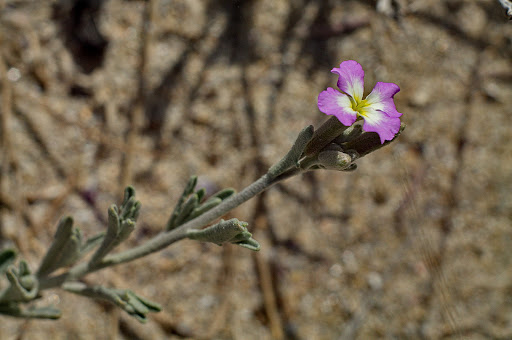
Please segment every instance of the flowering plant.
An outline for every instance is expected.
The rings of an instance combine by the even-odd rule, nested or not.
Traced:
[[[337,86],[342,92],[337,91],[330,87],[325,91],[321,92],[318,97],[318,104],[319,110],[327,114],[336,116],[342,124],[349,126],[359,119],[364,119],[363,131],[376,132],[379,136],[382,144],[387,140],[392,140],[398,132],[400,128],[400,116],[403,114],[397,111],[393,101],[394,95],[401,90],[396,84],[392,83],[377,82],[371,93],[363,100],[364,82],[364,72],[360,64],[352,60],[341,62],[340,68],[334,68],[330,71],[339,75]]]
[[[232,243],[256,252],[261,247],[248,230],[248,223],[235,219],[216,221],[230,211],[280,181],[307,171],[326,169],[342,171],[356,170],[356,160],[388,144],[396,138],[404,126],[400,124],[400,114],[395,107],[392,97],[400,90],[396,84],[379,82],[366,98],[362,100],[364,71],[356,61],[347,61],[331,71],[339,75],[338,86],[343,93],[330,88],[319,94],[318,106],[321,111],[333,116],[315,131],[311,125],[304,128],[287,154],[260,178],[238,193],[231,189],[224,189],[206,198],[206,189],[196,190],[197,177],[190,178],[160,234],[131,249],[113,253],[120,244],[129,238],[135,228],[142,204],[135,197],[135,191],[131,186],[125,189],[123,202],[119,205],[111,205],[107,212],[108,218],[105,232],[85,238],[70,216],[62,218],[58,224],[53,241],[35,272],[31,270],[27,262],[19,261],[18,267],[13,266],[17,253],[12,249],[0,250],[0,275],[5,274],[8,282],[4,288],[0,285],[0,313],[14,317],[55,319],[60,317],[60,311],[52,306],[25,305],[40,297],[43,290],[58,287],[72,293],[91,298],[106,300],[116,305],[141,322],[147,321],[146,314],[159,311],[161,307],[130,290],[86,284],[80,279],[90,273],[137,259],[159,251],[180,240],[187,239],[218,244]],[[365,121],[362,127],[361,118]]]

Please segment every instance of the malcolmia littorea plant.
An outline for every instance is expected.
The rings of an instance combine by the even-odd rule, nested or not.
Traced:
[[[13,249],[0,250],[0,275],[5,275],[7,281],[0,293],[0,314],[16,317],[58,319],[62,314],[53,306],[36,306],[29,303],[41,296],[44,290],[57,287],[82,296],[109,301],[118,306],[141,322],[146,322],[148,313],[161,310],[161,306],[127,289],[84,284],[80,279],[90,273],[134,260],[159,251],[180,240],[188,239],[219,244],[232,243],[257,252],[261,248],[248,229],[248,224],[235,218],[225,221],[220,218],[230,211],[278,182],[307,171],[325,169],[341,171],[352,171],[356,169],[356,160],[394,141],[404,128],[399,119],[401,115],[396,109],[393,98],[400,88],[395,84],[378,82],[371,93],[363,99],[364,85],[364,71],[357,62],[350,60],[341,63],[340,67],[331,70],[339,76],[337,84],[341,92],[330,87],[318,95],[318,109],[331,117],[315,131],[312,125],[306,127],[300,132],[289,152],[260,178],[238,193],[233,189],[224,189],[207,198],[205,189],[196,189],[197,177],[191,176],[160,234],[129,250],[115,252],[116,248],[127,239],[135,228],[142,204],[135,199],[135,191],[131,186],[125,189],[123,202],[117,207],[114,203],[108,210],[108,223],[104,232],[85,238],[70,216],[63,217],[58,224],[53,240],[36,271],[32,271],[25,260],[20,260],[17,267],[13,265],[17,254]]]

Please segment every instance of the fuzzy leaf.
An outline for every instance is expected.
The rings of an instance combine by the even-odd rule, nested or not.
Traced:
[[[96,263],[102,259],[107,253],[113,249],[114,242],[115,242],[119,234],[121,228],[116,206],[113,203],[108,210],[108,214],[107,231],[104,237],[100,246],[96,251],[92,257],[89,263]]]
[[[271,178],[274,178],[280,175],[285,171],[293,167],[296,167],[298,162],[306,147],[311,140],[314,134],[314,129],[312,125],[310,125],[302,130],[299,134],[294,144],[288,153],[277,163],[268,170],[268,173]]]
[[[222,202],[222,199],[217,197],[212,197],[205,202],[194,209],[187,219],[187,221],[193,219],[210,210]]]
[[[9,265],[13,264],[17,255],[16,251],[13,249],[8,248],[10,249],[5,249],[0,252],[0,275],[3,275],[7,269]]]
[[[161,310],[161,306],[159,304],[150,301],[139,296],[131,290],[117,289],[109,288],[102,286],[88,286],[80,282],[69,282],[63,285],[63,288],[68,291],[76,294],[89,297],[108,301],[116,305],[138,320],[143,323],[147,321],[146,314],[150,312],[157,312]]]
[[[62,218],[59,222],[53,241],[51,245],[43,259],[39,268],[37,274],[40,277],[46,276],[58,268],[58,262],[60,261],[62,253],[62,249],[66,246],[70,239],[72,235],[73,229],[73,219],[68,216]]]
[[[192,176],[187,183],[184,190],[181,195],[166,225],[165,231],[169,231],[177,227],[176,221],[180,215],[182,210],[182,206],[187,198],[194,190],[197,183],[197,176]]]
[[[236,191],[236,190],[232,188],[225,188],[212,195],[213,196],[208,199],[217,198],[221,198],[219,199],[224,200],[230,197],[237,192]]]
[[[175,222],[175,227],[177,227],[183,224],[187,219],[192,212],[198,205],[198,194],[194,194],[189,197],[189,198],[183,205],[183,207]]]
[[[105,232],[101,232],[87,239],[85,243],[82,246],[80,250],[80,257],[84,256],[90,251],[103,241],[103,237],[104,238],[106,233]]]
[[[25,261],[21,261],[19,266],[19,270],[13,267],[7,268],[6,275],[10,285],[5,290],[0,293],[0,304],[3,304],[11,302],[27,302],[35,299],[38,293],[39,283],[36,277],[31,274]]]
[[[52,306],[42,307],[35,307],[24,309],[21,308],[18,303],[10,303],[6,304],[0,304],[0,314],[8,315],[12,317],[27,318],[50,319],[59,319],[61,315],[61,311]]]
[[[204,188],[202,188],[196,191],[196,195],[198,196],[198,202],[201,202],[204,197],[206,194],[206,189]]]

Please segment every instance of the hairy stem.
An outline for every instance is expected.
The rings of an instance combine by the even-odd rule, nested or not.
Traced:
[[[167,232],[163,232],[141,245],[119,253],[107,256],[101,261],[97,263],[84,262],[77,265],[64,274],[57,276],[47,278],[40,281],[40,290],[60,286],[68,280],[75,280],[87,274],[104,268],[122,263],[129,262],[160,250],[175,242],[183,239],[187,237],[187,230],[201,228],[214,221],[253,197],[262,192],[274,184],[291,176],[296,175],[301,172],[296,170],[282,175],[272,179],[267,173],[237,194],[225,200],[216,207],[177,228]]]

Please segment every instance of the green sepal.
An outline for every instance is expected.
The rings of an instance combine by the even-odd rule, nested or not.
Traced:
[[[15,249],[7,248],[9,249],[5,249],[0,252],[0,276],[4,274],[6,271],[9,265],[13,264],[17,255],[17,253]]]
[[[356,138],[362,134],[363,132],[362,128],[363,122],[364,121],[361,120],[357,121],[352,125],[346,128],[338,137],[333,140],[333,142],[337,144],[341,144],[352,140]]]

